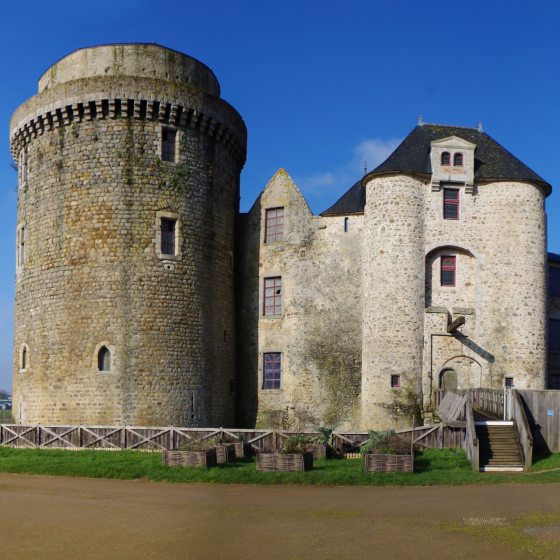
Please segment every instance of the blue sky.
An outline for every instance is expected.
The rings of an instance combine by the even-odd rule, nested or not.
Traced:
[[[421,113],[425,122],[475,127],[480,119],[485,131],[555,187],[560,185],[558,164],[560,19],[558,2],[472,1],[468,3],[431,1],[295,1],[269,2],[246,0],[165,1],[81,1],[31,1],[3,3],[0,24],[1,69],[0,112],[0,202],[0,254],[4,265],[0,270],[0,388],[11,389],[16,208],[16,173],[10,168],[9,119],[18,106],[37,92],[37,79],[55,61],[79,47],[118,42],[155,42],[194,56],[212,68],[220,82],[223,97],[239,111],[249,128],[248,157],[241,181],[241,211],[247,211],[278,167],[287,169],[316,214],[331,206],[363,173],[364,158],[372,170],[411,131]],[[547,201],[549,250],[560,253],[560,198],[555,190]]]

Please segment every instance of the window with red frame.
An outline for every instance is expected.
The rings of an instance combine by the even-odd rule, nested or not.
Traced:
[[[176,136],[176,132],[174,131],[163,129],[162,134],[162,161],[175,162],[175,150]]]
[[[282,315],[282,281],[281,277],[276,277],[274,278],[266,278],[264,287],[265,291],[264,302],[264,315]]]
[[[444,189],[444,219],[449,220],[459,220],[459,189]]]
[[[549,330],[548,334],[549,344],[549,351],[560,352],[560,320],[549,319]]]
[[[456,286],[456,256],[445,256],[441,255],[441,286]]]
[[[447,152],[443,152],[441,158],[441,165],[444,166],[450,166],[451,162],[451,157],[449,153]]]
[[[175,255],[175,240],[176,220],[168,219],[161,219],[161,252],[166,255]]]
[[[263,389],[279,389],[281,380],[281,353],[264,353],[264,370]]]
[[[512,377],[506,377],[505,380],[505,384],[506,388],[513,388],[514,386],[514,378]]]
[[[400,375],[391,375],[391,386],[392,388],[396,388],[400,387]]]
[[[454,166],[463,166],[463,155],[458,153],[454,155]]]
[[[560,297],[560,268],[550,267],[549,266],[548,273],[549,287],[548,291],[548,295],[553,296]]]
[[[552,375],[550,379],[550,389],[555,390],[560,390],[560,375]]]
[[[281,241],[283,240],[284,209],[283,207],[279,208],[270,209],[266,211],[266,222],[265,243],[271,243]]]

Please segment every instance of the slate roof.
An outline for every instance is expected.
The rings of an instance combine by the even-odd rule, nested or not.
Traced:
[[[554,253],[548,252],[547,255],[548,260],[559,262],[560,262],[560,255]]]
[[[474,178],[501,179],[520,179],[538,182],[545,187],[547,197],[551,192],[552,186],[524,164],[497,142],[484,132],[479,132],[477,128],[450,126],[431,124],[423,124],[415,127],[412,131],[386,160],[370,173],[391,171],[427,174],[432,174],[430,154],[431,142],[452,136],[456,136],[472,143],[476,144],[474,168]],[[363,213],[365,204],[365,193],[360,180],[332,206],[321,214],[322,216],[344,214]]]
[[[346,214],[363,213],[364,211],[366,198],[365,189],[361,186],[361,179],[351,187],[335,204],[325,211],[320,214],[322,216]]]

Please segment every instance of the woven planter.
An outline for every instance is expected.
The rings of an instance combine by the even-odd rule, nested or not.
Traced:
[[[326,457],[327,451],[327,446],[322,444],[318,445],[313,445],[311,446],[313,455],[313,459],[322,459]]]
[[[231,462],[235,461],[236,457],[235,443],[231,443],[229,444],[218,444],[216,447],[216,457],[217,463]]]
[[[171,466],[196,467],[203,467],[208,468],[217,464],[216,453],[216,449],[211,449],[204,452],[178,451],[171,451],[165,450],[162,454],[162,461],[163,465]]]
[[[241,458],[245,456],[250,456],[254,454],[251,444],[246,442],[237,442],[233,444],[235,447],[235,453],[237,458]]]
[[[382,472],[413,472],[413,466],[414,460],[412,455],[399,455],[375,454],[367,453],[365,456],[365,464],[364,473]]]
[[[257,471],[262,472],[304,472],[312,470],[313,466],[313,452],[305,452],[307,453],[293,454],[267,453],[259,453],[257,456]]]

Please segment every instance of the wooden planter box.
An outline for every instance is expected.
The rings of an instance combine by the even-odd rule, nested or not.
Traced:
[[[367,453],[365,456],[365,464],[364,473],[382,472],[413,472],[413,466],[414,460],[412,455],[401,455],[373,454]]]
[[[217,464],[216,453],[216,449],[211,449],[204,452],[178,451],[171,451],[165,450],[162,454],[162,461],[163,465],[171,466],[196,467],[203,467],[208,468]]]
[[[231,462],[235,461],[236,457],[235,443],[231,443],[229,444],[220,444],[216,446],[216,457],[217,463]]]
[[[235,453],[237,458],[241,458],[245,456],[250,456],[254,454],[251,444],[250,444],[246,442],[237,442],[233,444],[235,447]]]
[[[327,450],[327,446],[322,444],[315,444],[310,447],[312,447],[313,459],[322,459],[326,457]]]
[[[262,472],[304,472],[312,470],[313,466],[313,456],[312,452],[308,452],[301,454],[260,453],[257,456],[257,471]]]

